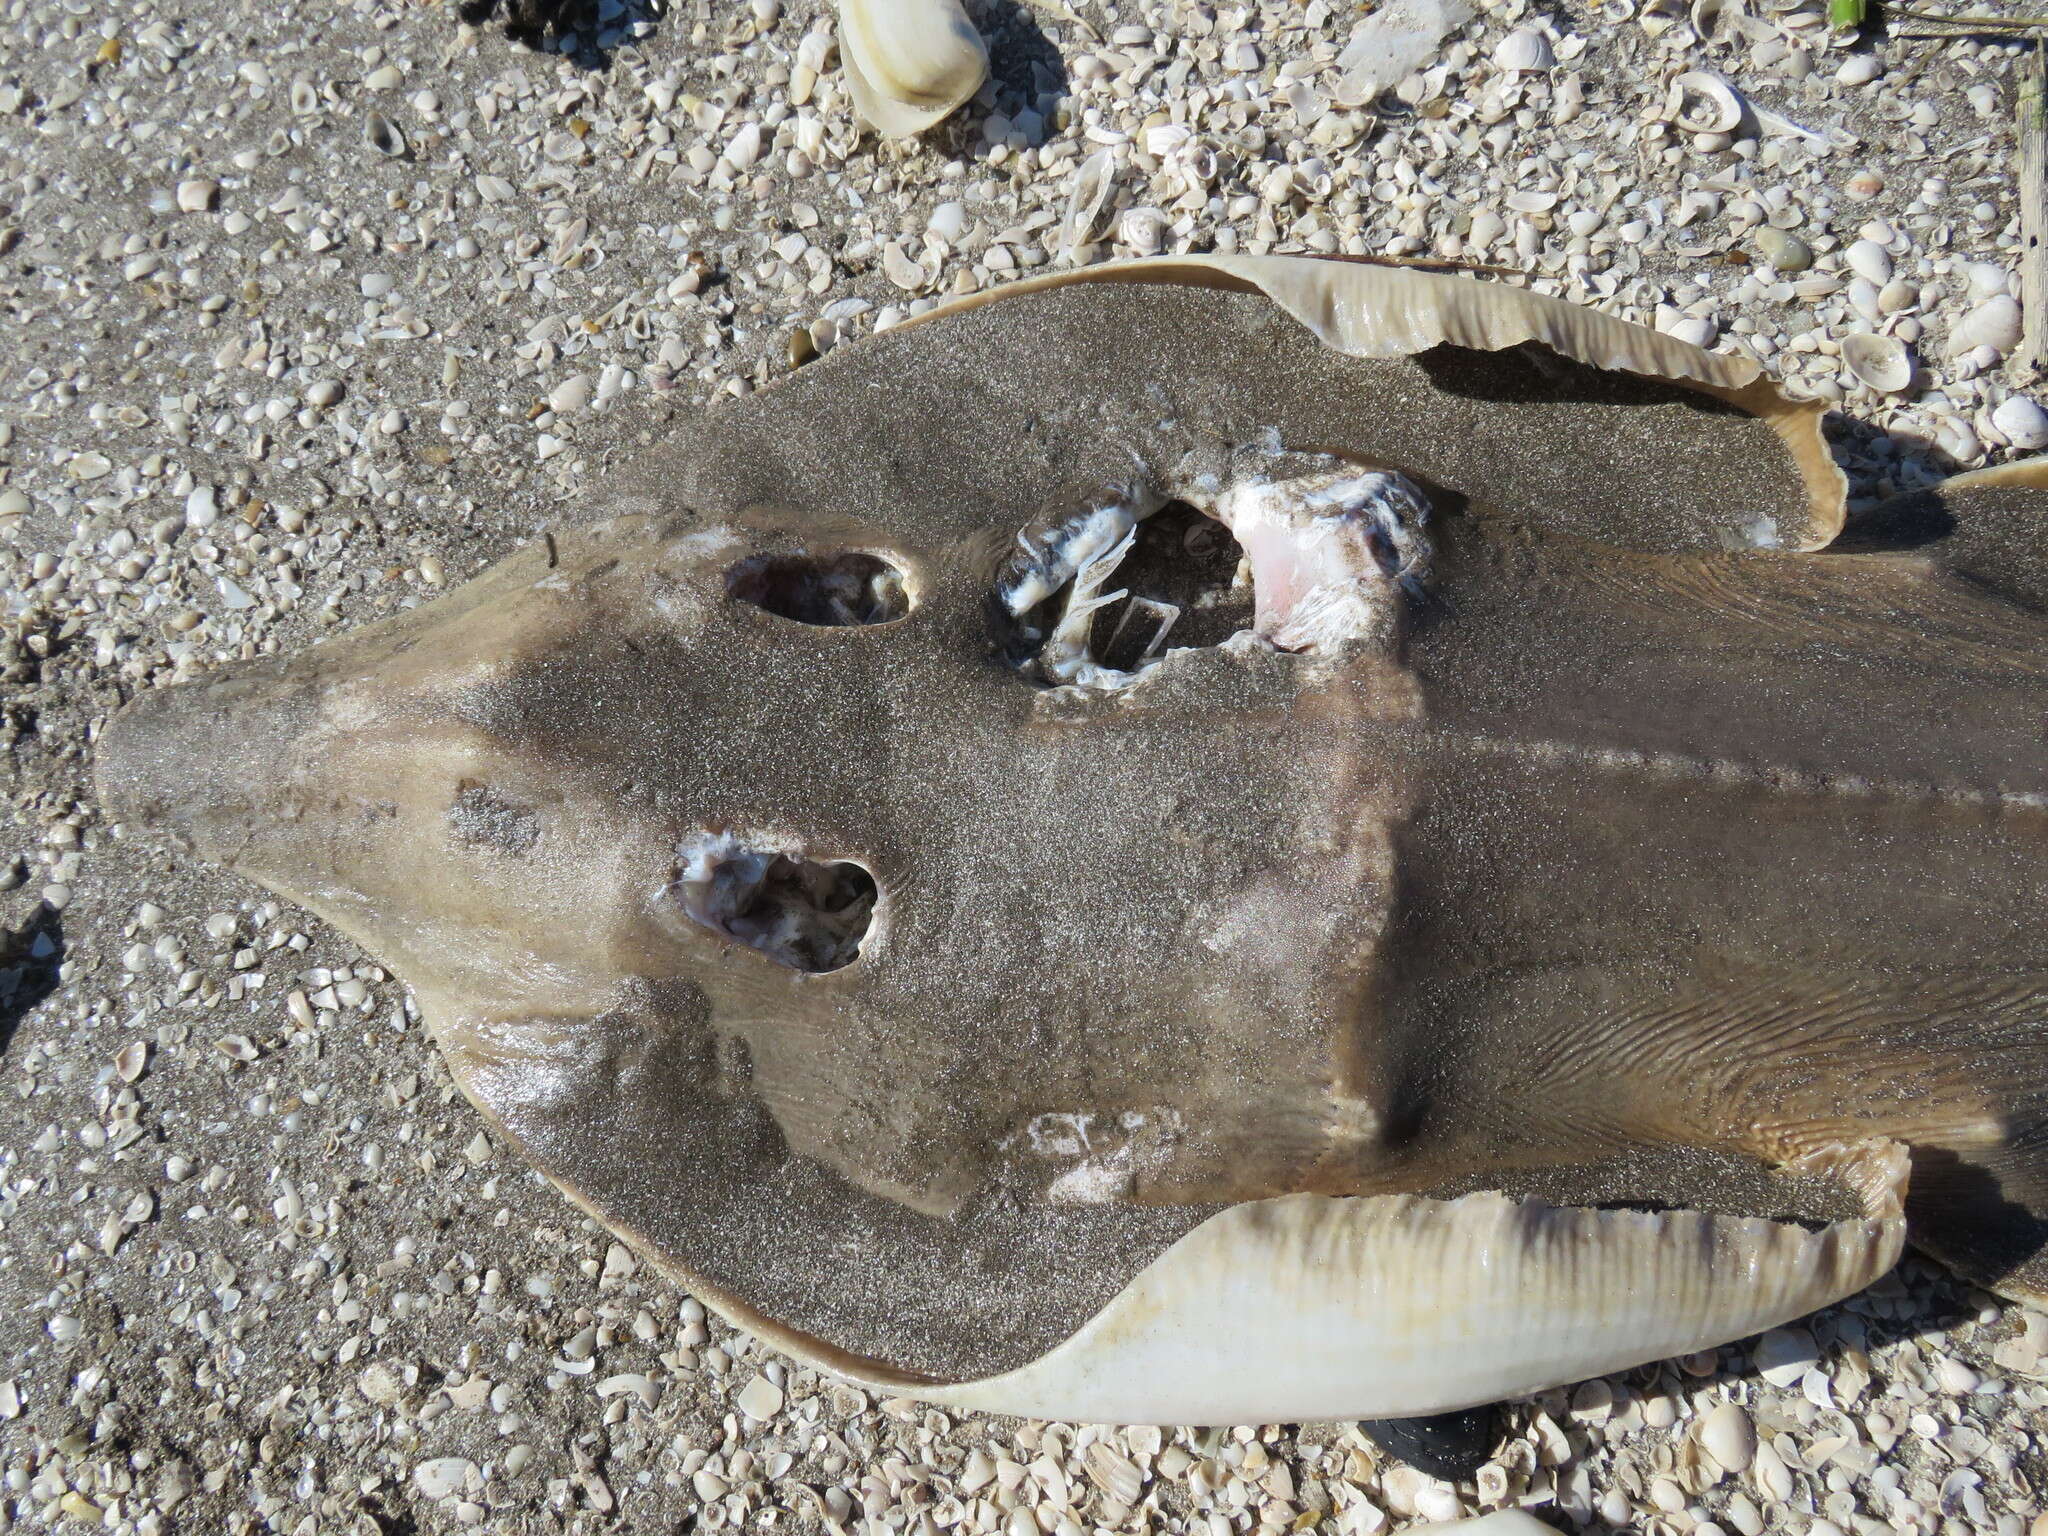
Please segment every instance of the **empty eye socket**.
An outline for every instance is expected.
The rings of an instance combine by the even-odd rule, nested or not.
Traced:
[[[726,573],[729,596],[785,618],[816,627],[863,627],[889,623],[907,616],[911,606],[902,571],[891,562],[868,552],[849,551],[818,555],[801,553],[760,555],[739,562]]]
[[[865,867],[850,861],[818,861],[784,852],[752,848],[724,836],[709,838],[687,851],[672,890],[690,919],[791,969],[812,973],[832,972],[854,962],[871,925],[879,888]]]

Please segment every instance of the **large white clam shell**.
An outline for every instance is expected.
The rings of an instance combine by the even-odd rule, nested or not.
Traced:
[[[1549,40],[1541,30],[1533,27],[1524,27],[1511,32],[1496,48],[1492,57],[1496,67],[1505,73],[1516,74],[1547,71],[1555,65],[1556,60]]]
[[[1986,298],[1959,321],[1950,334],[1950,351],[1957,355],[1966,354],[1982,346],[1989,346],[2002,355],[2011,352],[2020,342],[2023,330],[2021,310],[2017,301],[2008,294],[1998,293]]]
[[[985,45],[958,0],[839,0],[841,52],[849,88],[859,116],[885,137],[908,137],[922,132],[953,112],[978,90],[989,72]]]
[[[1072,1337],[1025,1367],[981,1380],[942,1383],[853,1358],[740,1308],[738,1320],[787,1352],[867,1386],[951,1407],[1078,1422],[1232,1424],[1426,1415],[1513,1397],[1725,1342],[1786,1322],[1862,1289],[1896,1264],[1904,1245],[1905,1148],[1894,1142],[1824,1149],[1806,1161],[1830,1167],[1862,1196],[1869,1215],[1820,1228],[1690,1211],[1651,1213],[1561,1207],[1484,1192],[1459,1198],[1288,1196],[1244,1203],[1219,1212],[1166,1250]]]

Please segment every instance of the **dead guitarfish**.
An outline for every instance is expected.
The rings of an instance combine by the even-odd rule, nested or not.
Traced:
[[[1891,1268],[1908,1241],[2004,1295],[2048,1301],[2048,500],[2024,471],[1962,479],[1850,526],[1815,404],[1791,401],[1748,363],[1523,290],[1405,270],[1274,256],[1093,267],[975,297],[827,357],[637,464],[558,531],[439,600],[312,648],[139,697],[105,731],[98,773],[109,811],[315,910],[407,979],[463,1091],[560,1189],[734,1321],[809,1363],[930,1402],[1071,1420],[1224,1423],[1424,1415],[1528,1392],[1745,1336],[1851,1293]]]

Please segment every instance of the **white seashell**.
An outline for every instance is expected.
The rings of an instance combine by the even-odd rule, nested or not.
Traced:
[[[1841,344],[1841,355],[1850,372],[1865,385],[1881,393],[1898,393],[1909,387],[1914,375],[1913,360],[1907,348],[1894,337],[1857,333],[1844,337]]]
[[[464,1458],[444,1457],[421,1462],[414,1468],[414,1481],[421,1493],[430,1498],[447,1498],[461,1491],[477,1470],[473,1463]]]
[[[2022,315],[2019,303],[2008,294],[2001,293],[1989,298],[1968,313],[1950,332],[1950,351],[1958,355],[1972,352],[1981,347],[1990,347],[2002,356],[2018,345],[2022,335]]]
[[[372,110],[364,117],[362,141],[377,152],[388,157],[400,157],[407,153],[407,143],[402,130],[379,113]]]
[[[1160,159],[1170,158],[1189,144],[1194,136],[1192,130],[1182,124],[1162,124],[1144,130],[1143,141],[1146,152]]]
[[[1991,424],[2012,447],[2024,450],[2037,450],[2048,446],[2048,413],[2032,400],[2022,396],[2010,396],[1991,412]]]
[[[1686,131],[1694,133],[1730,133],[1741,124],[1745,111],[1744,100],[1725,79],[1709,71],[1687,71],[1671,81],[1664,107],[1664,117]]]
[[[1574,74],[1565,76],[1553,89],[1553,100],[1552,122],[1558,125],[1564,125],[1577,120],[1584,110],[1584,87],[1579,76]]]
[[[1662,36],[1688,17],[1688,8],[1683,0],[1645,0],[1637,15],[1637,22],[1646,35],[1654,39]]]
[[[1709,318],[1698,316],[1685,316],[1668,328],[1668,333],[1676,339],[1703,349],[1711,348],[1716,340],[1718,332],[1715,322]]]
[[[1877,58],[1869,54],[1854,55],[1844,62],[1837,71],[1836,78],[1839,83],[1846,86],[1860,86],[1874,81],[1883,70]]]
[[[728,140],[723,155],[736,170],[747,170],[759,161],[764,147],[764,141],[761,124],[750,122],[743,126]]]
[[[1115,182],[1113,154],[1108,148],[1092,154],[1078,166],[1065,215],[1058,231],[1056,252],[1070,260],[1074,252],[1092,239]]]
[[[1798,138],[1818,152],[1826,152],[1832,147],[1826,136],[1768,108],[1751,106],[1751,111],[1760,129],[1768,136]]]
[[[1714,193],[1699,191],[1685,193],[1670,219],[1671,227],[1681,229],[1688,227],[1702,217],[1709,217],[1718,213],[1721,205],[1719,197]]]
[[[1967,423],[1951,419],[1943,422],[1936,430],[1936,445],[1958,464],[1973,464],[1981,458],[1984,451],[1982,442]]]
[[[123,1082],[132,1084],[139,1079],[148,1061],[150,1048],[147,1042],[138,1040],[123,1047],[115,1056],[114,1063],[116,1072]]]
[[[1746,1410],[1738,1404],[1724,1403],[1708,1412],[1700,1422],[1699,1441],[1710,1456],[1728,1473],[1739,1474],[1747,1469],[1754,1458],[1757,1442],[1756,1430]]]
[[[986,48],[958,0],[840,0],[840,41],[847,82],[858,115],[885,137],[907,137],[921,132],[948,116],[979,89],[988,73]]]
[[[922,266],[906,252],[900,242],[891,241],[884,248],[882,262],[884,274],[892,284],[906,291],[915,292],[923,288],[928,282],[928,277]]]
[[[1468,235],[1469,240],[1473,247],[1482,250],[1497,241],[1505,231],[1505,222],[1498,214],[1488,210],[1483,210],[1473,216]]]
[[[781,1387],[764,1375],[756,1375],[737,1395],[735,1401],[748,1418],[755,1421],[765,1421],[771,1419],[782,1410],[784,1402],[784,1394]]]
[[[1998,263],[1987,261],[1974,261],[1966,264],[1964,271],[1970,297],[1979,300],[2010,294],[2010,278],[2006,269]]]
[[[1919,289],[1913,285],[1896,277],[1880,289],[1878,303],[1881,313],[1889,315],[1915,306],[1919,300]]]
[[[549,407],[559,414],[578,414],[586,408],[591,398],[593,387],[589,374],[578,373],[570,376],[555,387],[549,397]]]
[[[1555,66],[1555,56],[1548,38],[1541,30],[1533,27],[1523,27],[1509,33],[1493,52],[1493,63],[1503,72],[1514,74],[1545,71]]]
[[[1867,238],[1856,241],[1850,245],[1846,253],[1847,265],[1859,276],[1880,288],[1891,280],[1893,273],[1893,260],[1884,247]]]
[[[1124,213],[1119,222],[1119,240],[1139,254],[1146,256],[1157,254],[1163,246],[1167,222],[1165,215],[1155,208],[1134,208]]]
[[[1753,1351],[1753,1363],[1765,1381],[1776,1387],[1792,1387],[1816,1363],[1818,1356],[1814,1340],[1810,1332],[1802,1328],[1775,1328],[1761,1335]]]

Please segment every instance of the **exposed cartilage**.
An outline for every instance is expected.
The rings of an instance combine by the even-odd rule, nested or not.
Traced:
[[[1134,670],[1155,659],[1163,647],[1167,635],[1182,614],[1177,605],[1145,597],[1134,597],[1104,650],[1105,656],[1116,657],[1127,655],[1141,626],[1151,626],[1150,636],[1129,662],[1126,670]]]
[[[1162,579],[1162,561],[1213,563],[1214,551],[1173,527],[1156,539],[1147,520],[1165,504],[1157,492],[1121,485],[1031,525],[998,571],[995,588],[1003,650],[1009,661],[1044,685],[1104,691],[1127,688],[1167,656],[1166,633],[1191,612],[1196,627],[1221,603],[1243,604],[1245,585],[1251,586],[1250,631],[1277,649],[1315,654],[1358,642],[1383,643],[1393,636],[1406,598],[1421,598],[1431,550],[1421,530],[1430,510],[1420,491],[1397,473],[1366,470],[1317,453],[1282,454],[1277,448],[1246,450],[1232,459],[1233,481],[1206,479],[1186,492],[1185,515],[1211,518],[1217,540],[1234,533],[1241,556],[1233,582]],[[1161,601],[1162,584],[1177,600]],[[1125,582],[1111,588],[1121,567]]]
[[[1343,469],[1278,480],[1247,480],[1227,488],[1216,498],[1215,515],[1231,529],[1252,564],[1256,594],[1255,632],[1282,650],[1317,652],[1356,640],[1383,641],[1391,635],[1401,607],[1395,591],[1420,597],[1432,549],[1422,529],[1430,509],[1418,488],[1395,472]]]
[[[1104,593],[1100,591],[1130,551],[1136,534],[1135,522],[1115,545],[1089,555],[1075,572],[1065,609],[1040,652],[1039,665],[1046,678],[1053,683],[1095,687],[1115,685],[1108,671],[1093,659],[1091,639],[1095,613],[1127,597],[1125,589]]]
[[[1009,614],[1020,617],[1039,605],[1121,543],[1128,547],[1128,537],[1140,521],[1140,497],[1134,489],[1117,487],[1091,500],[1082,512],[1054,521],[1043,521],[1018,532],[1017,549],[998,574],[997,593]]]

